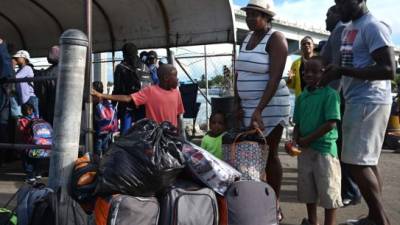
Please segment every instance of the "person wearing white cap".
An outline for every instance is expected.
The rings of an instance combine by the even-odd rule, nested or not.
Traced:
[[[266,137],[269,148],[266,171],[268,182],[275,191],[279,199],[282,176],[282,168],[280,160],[277,153],[278,147],[283,131],[283,127],[287,125],[290,110],[289,95],[289,91],[282,76],[288,53],[288,45],[286,39],[282,33],[272,29],[272,20],[276,13],[275,13],[272,0],[250,0],[247,6],[241,9],[246,12],[246,22],[250,30],[243,42],[236,64],[237,77],[236,78],[235,100],[238,120],[243,122],[245,126],[251,126],[261,128]],[[283,215],[279,207],[278,214],[279,221],[283,219]]]
[[[26,103],[30,103],[33,106],[34,110],[34,115],[39,118],[39,104],[38,99],[35,94],[34,92],[33,83],[31,82],[23,82],[21,83],[17,83],[16,87],[17,91],[18,99],[18,103],[21,105]],[[33,78],[34,76],[33,69],[28,64],[30,60],[30,56],[28,52],[24,50],[18,50],[13,56],[13,57],[16,61],[19,68],[18,69],[16,74],[16,78]]]

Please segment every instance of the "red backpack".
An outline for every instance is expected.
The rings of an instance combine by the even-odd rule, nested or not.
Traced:
[[[118,131],[118,123],[116,110],[110,101],[102,101],[102,102],[96,105],[96,132],[98,135],[111,133],[114,132]]]

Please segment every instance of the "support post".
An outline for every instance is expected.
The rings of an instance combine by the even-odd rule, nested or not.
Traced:
[[[84,98],[85,104],[85,145],[87,151],[92,151],[93,147],[93,109],[92,105],[93,105],[92,97],[90,94],[92,87],[92,80],[93,82],[92,75],[92,18],[93,14],[92,8],[93,4],[92,0],[85,0],[86,6],[85,4],[86,27],[86,34],[88,39],[87,62],[86,67],[85,82],[84,80],[85,86]]]
[[[81,31],[74,29],[69,29],[62,34],[60,40],[61,52],[58,75],[54,120],[54,133],[49,173],[49,186],[55,190],[59,187],[67,188],[74,161],[75,161],[78,155],[80,129],[82,109],[82,101],[84,85],[85,71],[88,42],[86,35]]]
[[[207,131],[209,128],[209,118],[208,120],[209,113],[208,94],[208,79],[207,62],[207,52],[206,45],[204,45],[204,64],[205,62],[204,66],[205,78],[206,84],[206,88],[205,92],[207,101],[206,102],[206,119]]]

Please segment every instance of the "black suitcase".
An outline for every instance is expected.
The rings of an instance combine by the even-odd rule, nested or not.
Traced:
[[[155,197],[134,197],[126,195],[117,195],[112,198],[110,204],[110,208],[107,221],[107,225],[157,225],[159,217],[159,203]]]
[[[279,224],[277,216],[277,199],[274,190],[267,184],[263,182],[251,181],[239,181],[232,184],[228,189],[222,201],[219,206],[221,217],[225,219],[221,225],[275,225]]]
[[[187,181],[179,181],[167,190],[160,199],[161,211],[159,225],[218,225],[218,206],[215,194],[212,190]]]

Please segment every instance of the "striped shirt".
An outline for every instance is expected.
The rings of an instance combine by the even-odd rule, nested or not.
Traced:
[[[244,112],[244,126],[250,126],[251,118],[254,111],[263,95],[270,78],[269,73],[270,60],[269,53],[265,51],[269,39],[274,31],[270,30],[255,48],[251,50],[246,50],[246,47],[253,32],[250,32],[245,39],[242,45],[236,64],[236,70],[238,74],[237,81],[237,86],[238,94],[241,100],[241,105]],[[263,134],[267,136],[278,124],[287,125],[290,111],[289,95],[289,91],[284,80],[281,79],[277,90],[275,94],[268,104],[264,109],[262,113],[263,121],[265,129]]]

